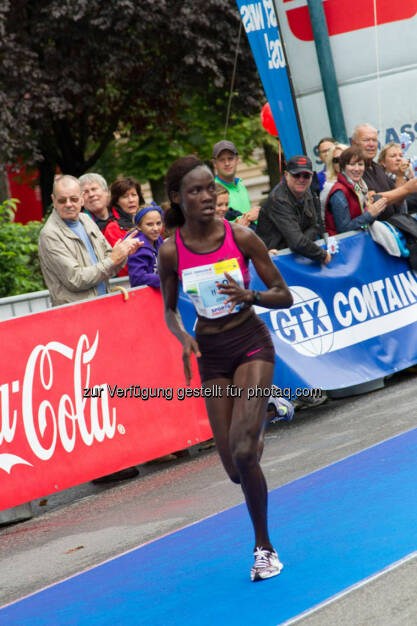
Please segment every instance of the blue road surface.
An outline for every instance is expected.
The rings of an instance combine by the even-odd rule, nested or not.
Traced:
[[[417,549],[417,429],[413,429],[270,492],[270,530],[285,568],[279,577],[256,583],[250,582],[252,531],[245,505],[239,505],[132,551],[17,602],[0,610],[0,624],[9,626],[83,624],[125,624],[155,626],[195,625],[203,626],[244,625],[274,626],[296,616],[405,557]]]

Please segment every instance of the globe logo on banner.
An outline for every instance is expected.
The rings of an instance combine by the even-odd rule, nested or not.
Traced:
[[[293,296],[294,302],[293,306],[287,310],[276,310],[270,312],[272,326],[278,338],[288,344],[292,345],[296,351],[305,356],[314,357],[324,354],[330,351],[333,345],[333,325],[325,303],[320,296],[310,289],[300,286],[291,286],[290,290]]]

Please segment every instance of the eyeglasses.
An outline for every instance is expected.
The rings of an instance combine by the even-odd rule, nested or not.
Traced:
[[[294,173],[296,174],[291,174],[294,178],[298,179],[301,178],[306,180],[311,178],[312,175],[308,173]]]
[[[61,205],[65,205],[67,202],[69,200],[71,204],[76,204],[80,202],[81,201],[81,197],[75,196],[74,196],[67,197],[61,197],[57,198],[57,203]]]
[[[340,157],[334,157],[332,160],[332,161],[334,164],[338,164],[340,160]]]

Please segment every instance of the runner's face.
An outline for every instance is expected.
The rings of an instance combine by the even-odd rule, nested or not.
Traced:
[[[205,166],[198,166],[185,175],[181,182],[180,193],[180,204],[186,220],[189,219],[200,221],[210,221],[215,214],[216,202],[215,184],[213,176],[210,170]]]

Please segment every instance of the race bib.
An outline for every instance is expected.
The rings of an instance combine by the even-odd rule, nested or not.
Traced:
[[[244,289],[244,283],[243,276],[240,267],[236,258],[232,258],[224,261],[186,269],[182,273],[182,280],[184,293],[188,295],[193,303],[199,315],[211,319],[218,318],[230,314],[230,303],[226,305],[224,303],[227,299],[229,295],[218,292],[217,283],[229,283],[224,273],[226,272]],[[241,309],[241,305],[237,305],[231,313],[236,313]]]

